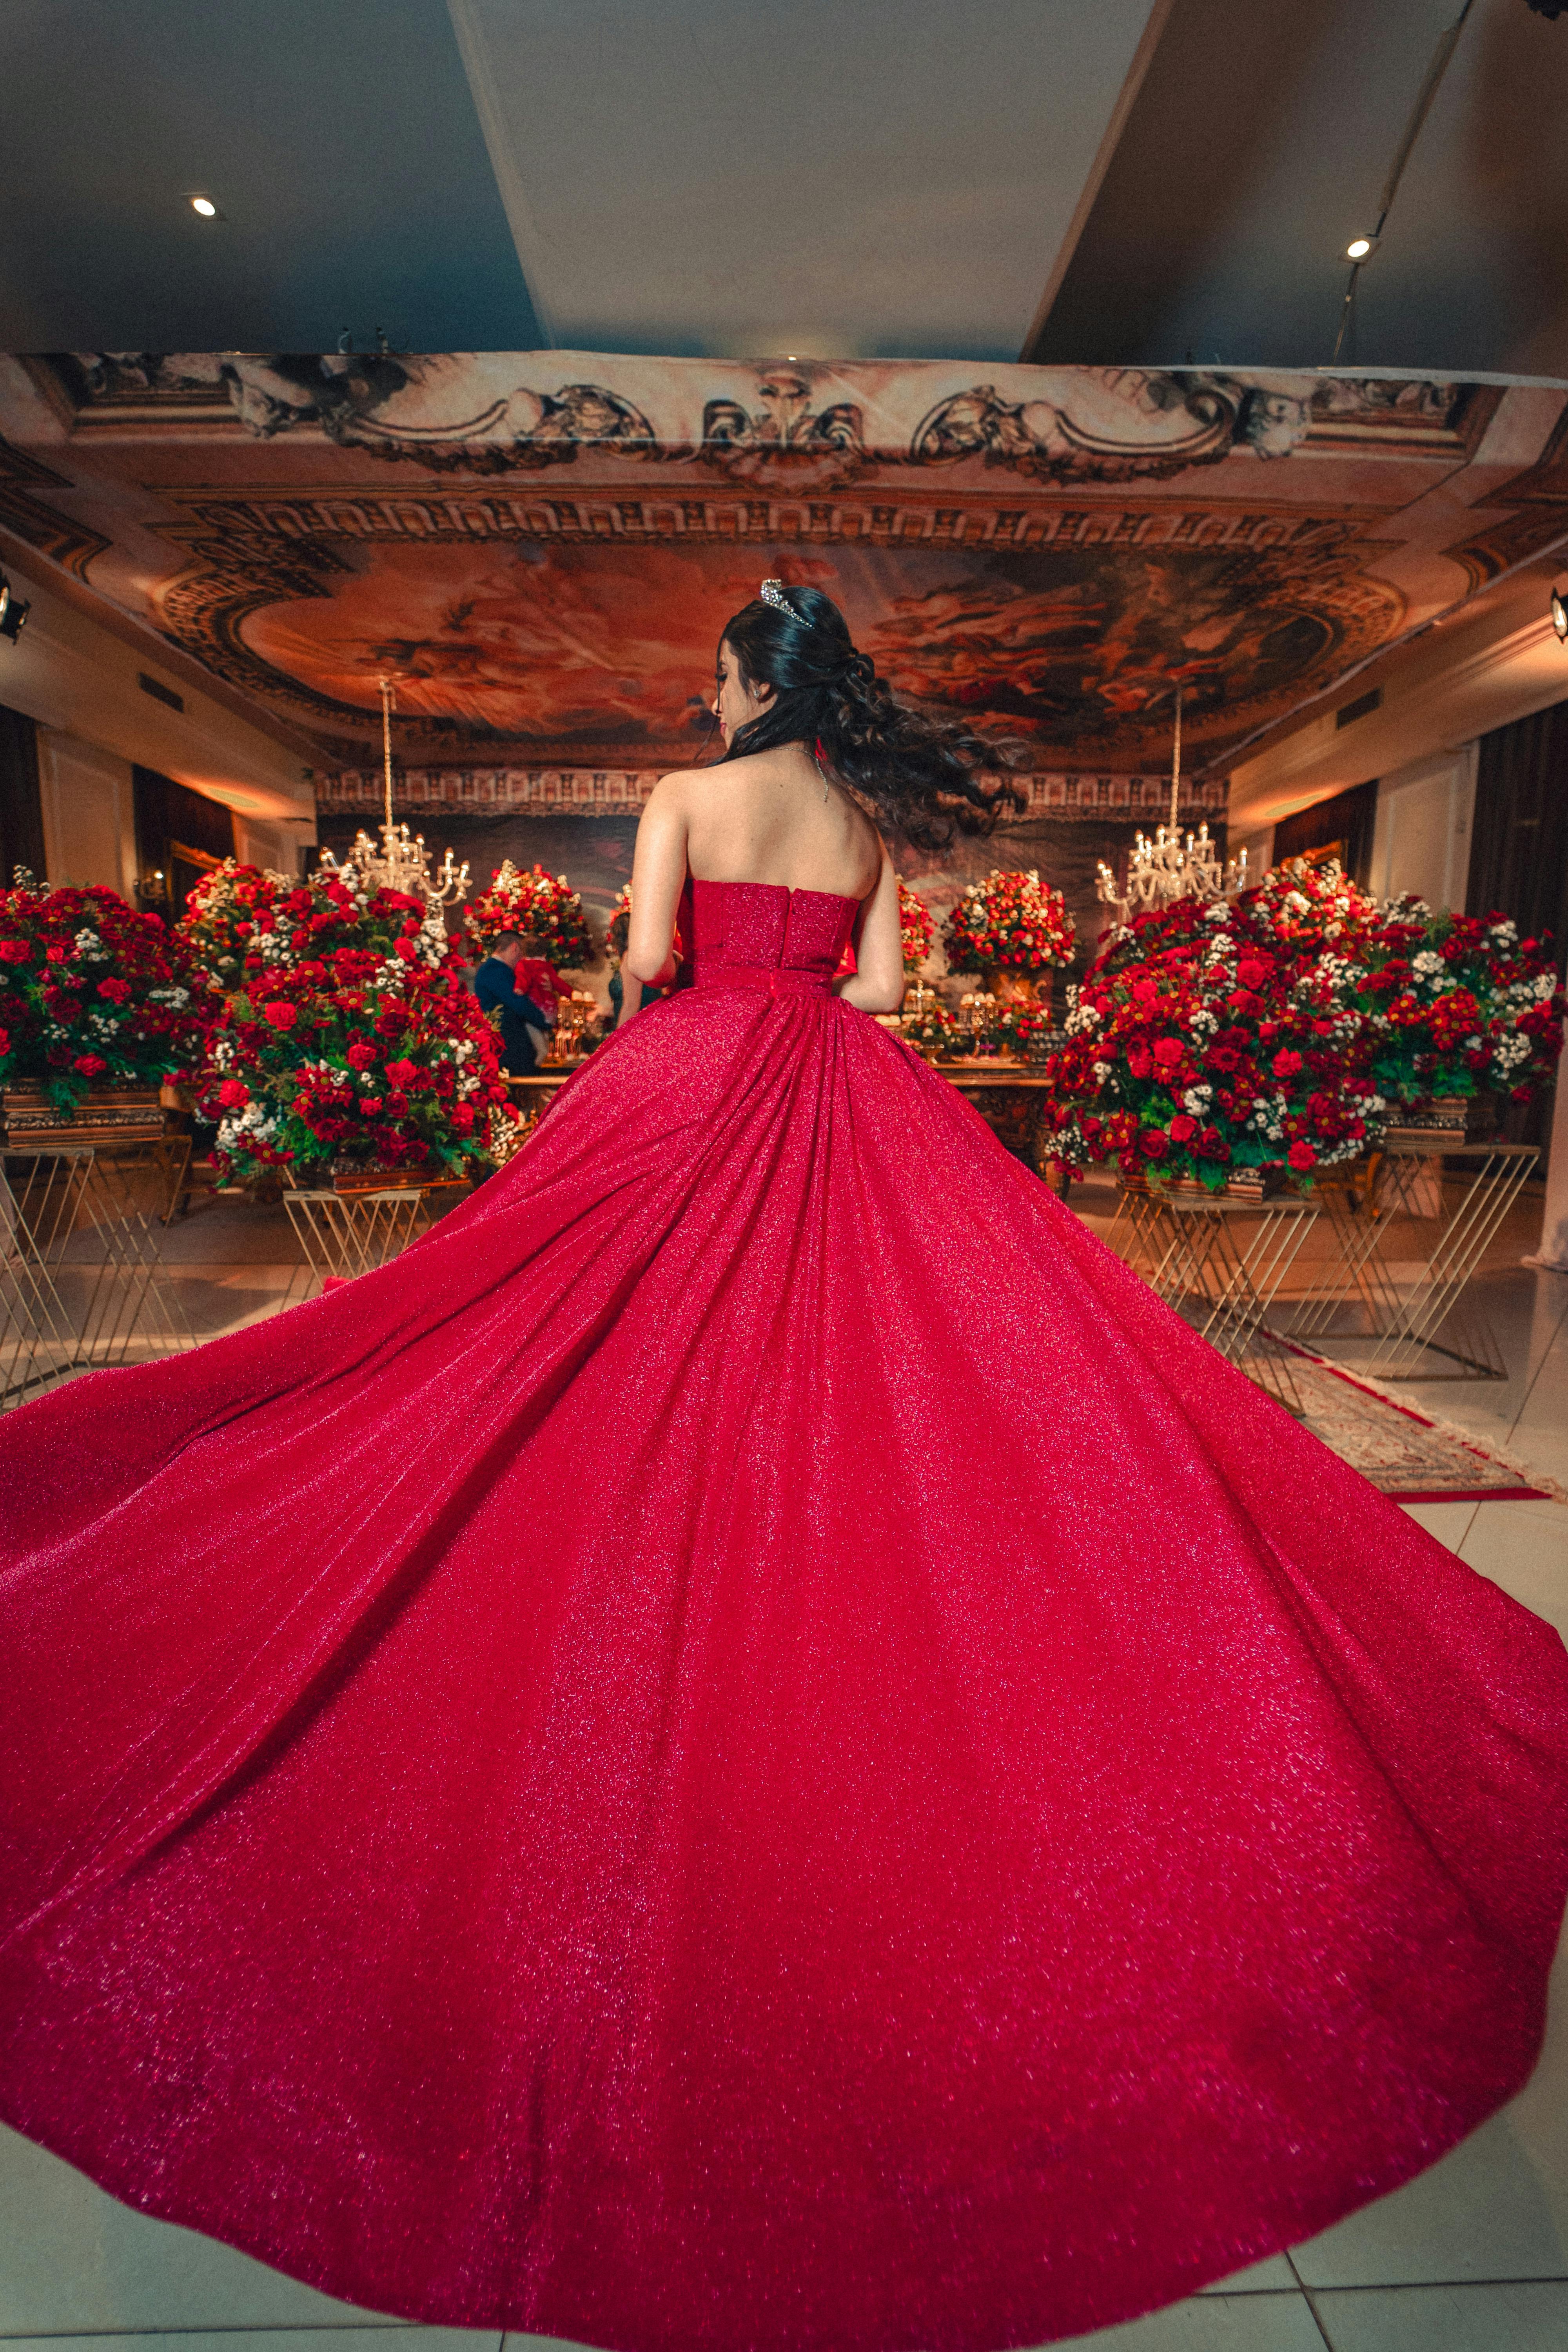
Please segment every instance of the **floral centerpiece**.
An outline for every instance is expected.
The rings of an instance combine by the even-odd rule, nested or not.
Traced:
[[[1408,897],[1391,905],[1375,933],[1356,957],[1327,957],[1312,979],[1312,1002],[1335,1018],[1359,1015],[1366,1024],[1371,1072],[1381,1092],[1404,1106],[1446,1098],[1459,1108],[1490,1094],[1526,1102],[1551,1077],[1562,1049],[1564,1000],[1550,954],[1534,938],[1521,941],[1515,923],[1500,913],[1482,918],[1455,915]]]
[[[231,995],[210,1049],[202,1115],[216,1121],[219,1164],[240,1178],[260,1177],[288,1161],[303,1174],[345,1160],[381,1169],[438,1163],[458,1171],[486,1157],[491,1118],[508,1102],[492,1030],[457,968],[434,971],[415,958],[348,945],[286,966],[270,966]]]
[[[1016,1060],[1043,1059],[1054,1033],[1048,1011],[1026,1003],[1000,1001],[981,1025],[973,1031],[971,1050],[977,1055]]]
[[[936,929],[934,917],[923,900],[900,879],[897,885],[903,967],[907,978],[915,976],[931,953],[935,941]]]
[[[1061,894],[1040,881],[1038,871],[994,871],[985,880],[969,885],[951,911],[942,931],[950,971],[955,973],[981,973],[992,993],[1032,996],[1034,977],[1071,961],[1076,929]]]
[[[36,1086],[57,1112],[67,1113],[79,1106],[94,1085],[152,1087],[200,1067],[206,1035],[222,1003],[187,943],[155,914],[136,912],[108,887],[43,889],[25,885],[0,894],[0,1087]]]
[[[334,874],[320,872],[298,880],[229,859],[207,873],[192,891],[177,929],[224,990],[242,989],[268,971],[293,969],[304,961],[323,959],[343,947],[360,950],[437,970],[445,968],[452,950],[438,908],[409,894],[387,888],[366,890]]]
[[[509,858],[492,873],[490,884],[470,902],[466,911],[469,930],[481,949],[500,931],[511,929],[539,940],[541,956],[550,963],[567,969],[582,968],[596,961],[594,944],[584,913],[580,894],[571,888],[564,876],[551,875],[538,863],[529,872],[516,868]]]
[[[932,1060],[967,1052],[971,1033],[949,1008],[934,999],[920,1013],[906,1015],[900,1027],[902,1037],[926,1059]]]
[[[1235,1171],[1273,1171],[1281,1180],[1307,1181],[1315,1169],[1357,1157],[1380,1134],[1387,1105],[1365,1067],[1363,1015],[1314,1000],[1311,979],[1318,959],[1300,932],[1302,908],[1282,905],[1289,893],[1278,892],[1286,928],[1275,929],[1272,899],[1258,906],[1193,901],[1133,919],[1085,975],[1066,1019],[1066,1043],[1046,1066],[1055,1086],[1050,1112],[1058,1155],[1070,1166],[1114,1156],[1129,1177],[1154,1171],[1221,1191]]]
[[[1076,928],[1060,892],[1040,882],[1038,871],[994,871],[985,880],[968,885],[944,922],[942,936],[950,969],[954,972],[984,972],[1004,968],[1033,974],[1071,961]]]

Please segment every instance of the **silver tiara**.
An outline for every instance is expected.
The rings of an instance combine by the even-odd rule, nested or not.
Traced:
[[[763,581],[761,584],[759,594],[761,600],[792,618],[800,618],[786,598],[784,583],[776,579],[770,578]]]

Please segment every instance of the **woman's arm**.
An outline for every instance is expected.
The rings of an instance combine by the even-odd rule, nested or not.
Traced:
[[[625,978],[650,986],[666,986],[676,971],[673,944],[678,908],[687,872],[688,823],[682,777],[675,774],[659,780],[639,821],[634,861],[628,940],[623,965]]]
[[[641,1010],[645,984],[634,975],[627,973],[622,976],[623,999],[616,1026],[621,1026]]]
[[[864,906],[856,949],[858,970],[837,985],[837,992],[849,1004],[870,1013],[896,1013],[902,1007],[904,986],[897,873],[884,847],[880,872],[875,889]]]

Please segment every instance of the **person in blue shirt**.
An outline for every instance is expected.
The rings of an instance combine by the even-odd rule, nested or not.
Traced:
[[[534,1033],[546,1034],[554,1024],[533,999],[516,987],[515,969],[524,947],[521,935],[512,931],[501,933],[491,942],[489,954],[474,974],[474,991],[480,1005],[487,1013],[500,1007],[502,1066],[510,1076],[529,1076],[535,1067],[537,1053]]]

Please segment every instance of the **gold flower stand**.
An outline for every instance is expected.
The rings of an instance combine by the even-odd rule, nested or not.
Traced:
[[[386,1265],[407,1246],[428,1223],[425,1187],[403,1185],[384,1189],[344,1192],[331,1188],[289,1187],[281,1196],[304,1261],[291,1276],[282,1305],[293,1305],[321,1295],[329,1280],[347,1280]]]
[[[1281,1308],[1276,1328],[1289,1338],[1331,1354],[1354,1353],[1354,1368],[1381,1381],[1508,1378],[1507,1367],[1495,1329],[1479,1304],[1466,1295],[1472,1277],[1540,1159],[1536,1146],[1473,1139],[1438,1129],[1389,1129],[1378,1155],[1342,1179],[1329,1170],[1319,1186],[1333,1244],[1328,1259],[1306,1297]],[[1413,1281],[1396,1281],[1384,1244],[1396,1219],[1415,1228],[1421,1252]],[[1363,1324],[1360,1330],[1335,1329],[1347,1309]]]
[[[169,1277],[162,1259],[161,1233],[168,1196],[169,1156],[164,1139],[116,1139],[110,1130],[92,1141],[48,1143],[18,1128],[27,1143],[0,1151],[0,1409],[68,1373],[168,1354],[197,1344],[176,1285]]]
[[[1286,1192],[1265,1197],[1208,1192],[1200,1187],[1125,1185],[1112,1233],[1121,1255],[1210,1345],[1299,1418],[1303,1409],[1290,1370],[1289,1350],[1268,1328],[1269,1308],[1321,1211],[1312,1196]]]

